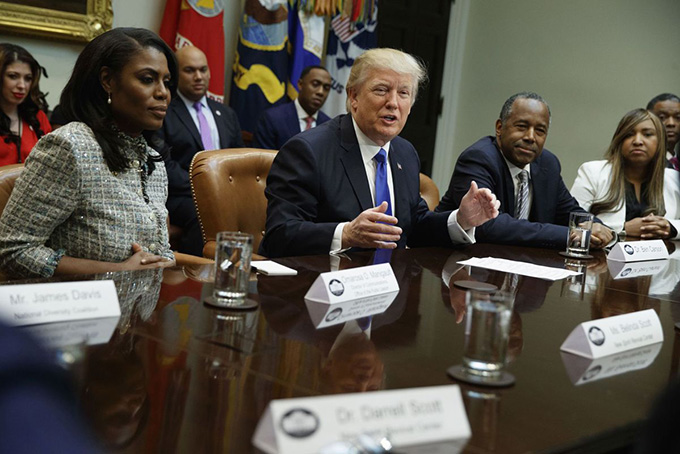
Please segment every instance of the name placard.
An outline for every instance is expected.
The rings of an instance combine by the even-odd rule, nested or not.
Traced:
[[[0,286],[0,319],[11,325],[18,326],[109,317],[115,317],[120,316],[120,308],[115,286],[112,280],[98,281],[86,281],[51,283]]]
[[[657,260],[634,262],[626,262],[610,260],[607,260],[607,264],[610,274],[614,280],[632,278],[642,276],[654,275],[663,272],[668,267],[670,260]]]
[[[362,435],[377,438],[387,437],[394,447],[402,447],[417,444],[423,444],[470,437],[471,433],[459,387],[454,385],[421,388],[278,400],[271,401],[260,421],[252,440],[255,446],[270,454],[297,454],[316,453],[334,442],[355,440]]]
[[[565,352],[561,352],[563,363],[571,382],[575,385],[580,385],[591,382],[637,370],[644,369],[653,363],[661,349],[663,342],[650,345],[625,352],[596,359],[591,359]]]
[[[309,300],[323,303],[334,304],[392,293],[398,293],[399,286],[389,263],[379,264],[337,271],[323,273],[319,275],[310,288],[305,296],[305,300]]]
[[[651,260],[667,259],[669,254],[663,240],[649,240],[643,241],[622,242],[616,243],[607,256],[608,260],[627,262],[633,262]]]
[[[653,344],[663,342],[663,332],[658,316],[653,309],[604,318],[582,323],[573,330],[561,346],[561,350],[593,359],[615,354]]]

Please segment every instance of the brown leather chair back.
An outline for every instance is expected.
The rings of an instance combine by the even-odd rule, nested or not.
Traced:
[[[24,164],[12,164],[0,167],[0,214],[3,212],[14,187],[16,180],[24,168]]]
[[[433,180],[426,175],[420,172],[420,193],[421,197],[425,200],[430,210],[433,211],[438,206],[440,198],[439,190]]]
[[[223,231],[239,231],[252,234],[254,238],[253,251],[257,252],[264,233],[266,217],[267,202],[264,192],[269,171],[277,151],[261,149],[246,148],[203,151],[194,156],[190,169],[190,176],[193,196],[202,230],[204,242],[203,256],[209,258],[214,258],[216,233]]]

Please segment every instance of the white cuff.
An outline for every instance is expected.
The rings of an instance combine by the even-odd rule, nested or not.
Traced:
[[[472,228],[466,231],[458,224],[457,220],[457,216],[458,210],[453,210],[448,218],[447,225],[449,234],[451,241],[455,244],[472,244],[476,242],[474,237],[475,231],[475,227]]]

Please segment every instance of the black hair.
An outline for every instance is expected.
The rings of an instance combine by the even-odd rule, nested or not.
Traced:
[[[663,93],[656,96],[651,100],[649,102],[646,107],[647,110],[652,110],[657,103],[665,101],[672,101],[680,103],[680,99],[677,95],[669,93]]]
[[[311,70],[316,69],[320,69],[325,71],[328,72],[328,71],[324,66],[318,65],[311,65],[306,67],[302,70],[302,71],[299,77],[299,79],[301,79],[305,77]]]
[[[87,44],[77,59],[71,77],[63,91],[60,100],[63,116],[68,121],[79,121],[88,125],[93,131],[96,139],[102,149],[104,159],[112,172],[119,172],[130,168],[130,164],[119,150],[124,145],[115,128],[111,110],[107,102],[108,94],[101,85],[100,76],[102,67],[108,67],[114,75],[119,74],[132,58],[143,49],[150,47],[162,52],[166,57],[171,77],[170,90],[174,95],[178,78],[177,62],[173,52],[159,36],[150,30],[139,28],[115,28],[97,37]],[[149,174],[153,169],[153,162],[149,162]]]
[[[513,95],[506,100],[501,110],[499,118],[500,118],[502,124],[504,124],[509,117],[511,113],[514,102],[518,99],[532,99],[540,102],[546,106],[549,115],[549,119],[551,119],[551,113],[550,108],[546,101],[538,94],[534,92],[524,91],[526,92],[520,92]]]
[[[26,63],[30,68],[33,79],[31,83],[31,87],[25,100],[18,105],[18,114],[20,119],[26,121],[34,130],[38,138],[42,137],[44,133],[41,128],[37,116],[38,110],[46,110],[47,106],[45,100],[45,95],[39,90],[39,82],[42,69],[38,62],[35,59],[27,50],[20,46],[8,43],[0,43],[0,90],[3,84],[5,71],[10,64],[17,62]],[[10,131],[10,120],[8,116],[0,110],[0,136],[6,136],[5,141],[13,141],[17,143],[17,151],[20,147],[20,138]]]

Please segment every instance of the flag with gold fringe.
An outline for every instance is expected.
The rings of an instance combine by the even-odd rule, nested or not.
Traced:
[[[208,97],[220,102],[224,102],[224,32],[223,23],[224,9],[222,0],[167,0],[159,34],[164,41],[174,50],[190,45],[200,48],[206,55],[211,75],[208,91]]]

